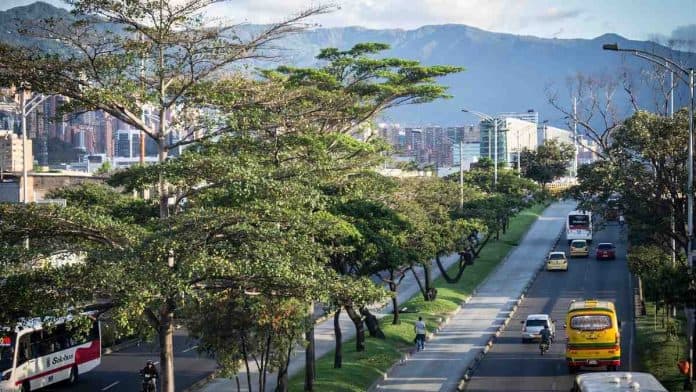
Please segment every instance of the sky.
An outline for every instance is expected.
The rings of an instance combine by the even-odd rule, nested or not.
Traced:
[[[551,38],[593,38],[606,33],[616,33],[630,39],[643,40],[658,38],[696,39],[696,0],[328,0],[324,1],[306,0],[231,0],[215,6],[210,14],[238,22],[261,23],[275,22],[313,5],[330,3],[338,6],[336,10],[326,15],[315,17],[311,21],[324,27],[347,26],[361,26],[371,28],[391,28],[412,29],[425,25],[454,23],[467,25],[491,31]],[[0,0],[0,10],[28,4],[35,0]],[[54,5],[65,6],[61,0],[43,0]]]

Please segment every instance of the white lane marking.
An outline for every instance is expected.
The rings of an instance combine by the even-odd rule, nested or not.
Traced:
[[[119,384],[120,382],[121,381],[117,381],[115,382],[114,382],[105,387],[101,389],[101,391],[105,391]]]
[[[193,346],[181,351],[181,353],[185,353],[193,350],[198,348],[198,345],[194,345],[196,346]]]

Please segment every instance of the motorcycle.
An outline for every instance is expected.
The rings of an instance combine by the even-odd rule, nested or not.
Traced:
[[[550,341],[541,341],[539,345],[540,352],[542,356],[543,356],[545,352],[549,350],[550,345]]]
[[[142,392],[157,392],[157,378],[155,375],[151,374],[145,374],[141,373],[142,379]]]

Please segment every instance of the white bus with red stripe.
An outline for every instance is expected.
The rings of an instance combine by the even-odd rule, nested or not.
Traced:
[[[100,322],[91,315],[82,315],[77,317],[69,317],[58,320],[45,327],[39,320],[24,322],[13,331],[0,329],[0,392],[31,391],[63,381],[75,383],[80,375],[90,371],[99,365],[101,360]],[[91,326],[87,327],[78,318],[87,318]]]
[[[566,220],[566,238],[569,244],[574,240],[585,240],[589,243],[592,242],[593,232],[592,212],[576,210],[569,213]]]

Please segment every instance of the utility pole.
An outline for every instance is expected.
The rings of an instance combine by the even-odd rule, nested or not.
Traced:
[[[20,88],[20,100],[21,120],[22,142],[22,159],[23,161],[22,166],[23,170],[22,179],[23,183],[22,190],[22,200],[24,204],[28,204],[28,182],[27,153],[27,129],[26,118],[27,114],[26,107],[26,92],[24,88]]]
[[[573,131],[574,149],[573,172],[573,176],[577,178],[578,162],[578,154],[577,131],[577,99],[574,95],[573,100]]]
[[[459,205],[460,211],[463,211],[464,198],[463,175],[463,147],[464,131],[462,127],[462,134],[460,138],[459,145],[459,183],[460,187],[459,191],[460,195]]]
[[[497,189],[498,171],[498,122],[496,118],[493,119],[494,125],[494,191]]]

